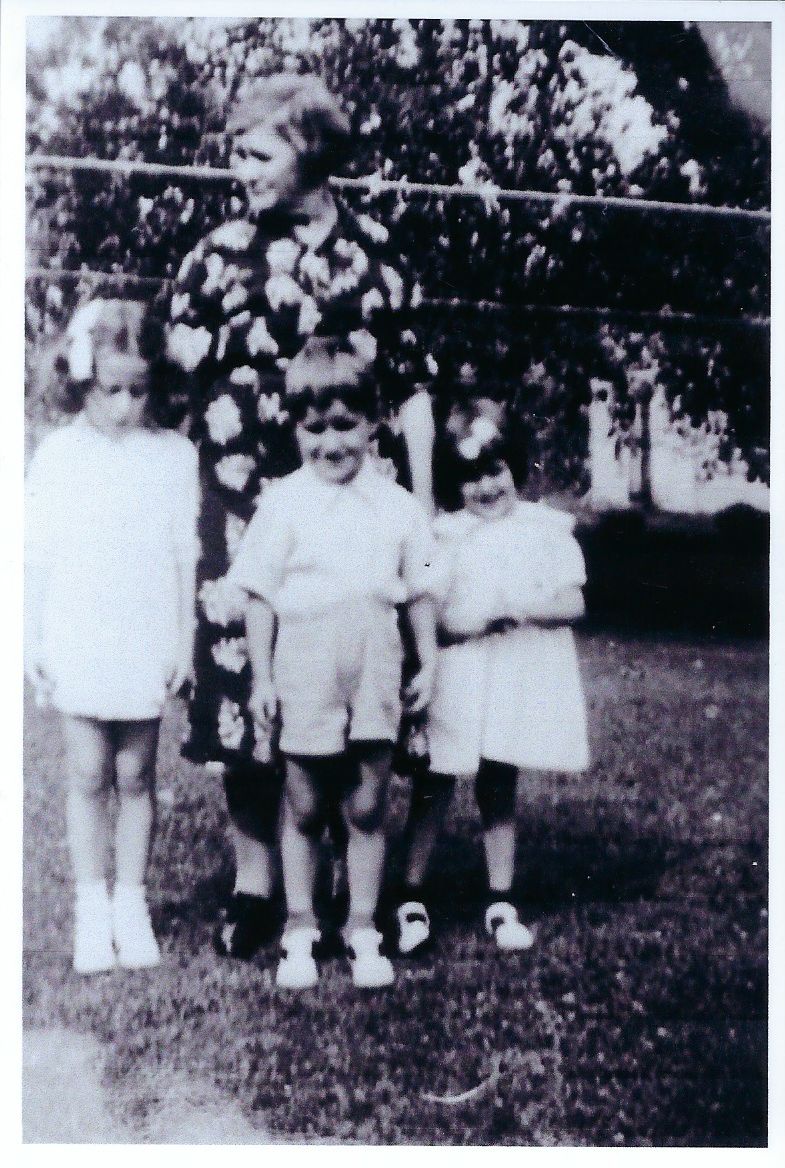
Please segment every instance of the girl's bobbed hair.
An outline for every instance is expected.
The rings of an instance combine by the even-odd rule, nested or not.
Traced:
[[[495,474],[504,464],[510,471],[517,489],[526,482],[528,468],[526,445],[519,429],[501,431],[490,419],[480,415],[474,417],[461,435],[457,437],[441,434],[435,453],[435,488],[440,506],[447,510],[455,510],[461,506],[461,487],[466,483],[478,480],[486,474]]]
[[[82,408],[96,377],[96,363],[106,353],[120,354],[130,363],[137,366],[140,378],[147,379],[149,390],[148,413],[152,422],[163,425],[177,425],[182,415],[176,418],[169,386],[169,376],[164,359],[164,320],[143,301],[94,298],[80,305],[74,313],[62,338],[42,356],[37,373],[44,393],[55,407],[67,413],[76,413]]]
[[[377,421],[379,414],[379,397],[375,379],[373,375],[376,346],[374,338],[365,330],[360,330],[345,337],[310,337],[289,364],[285,377],[285,405],[295,423],[303,420],[309,408],[324,409],[337,399],[343,402],[347,407],[372,421]]]
[[[303,184],[307,190],[324,183],[332,170],[340,166],[347,155],[351,130],[349,117],[321,79],[314,74],[284,73],[253,79],[239,91],[230,110],[226,123],[226,131],[233,136],[258,128],[271,128],[287,141],[299,157]]]

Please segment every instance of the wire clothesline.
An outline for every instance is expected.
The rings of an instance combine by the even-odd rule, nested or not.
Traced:
[[[436,196],[443,199],[471,198],[489,202],[538,202],[555,204],[560,207],[590,205],[639,211],[654,211],[707,217],[747,219],[770,223],[771,213],[767,210],[608,195],[588,195],[569,192],[554,192],[496,187],[492,184],[451,184],[385,179],[375,175],[355,178],[331,177],[330,184],[339,190],[364,190],[373,195],[392,191]],[[193,181],[237,182],[237,176],[227,168],[209,166],[175,165],[124,159],[105,159],[33,153],[27,156],[27,167],[33,170],[48,169],[115,173],[127,175],[139,174]]]
[[[527,315],[560,316],[564,317],[656,322],[660,327],[680,324],[719,327],[745,327],[767,329],[770,325],[770,318],[757,316],[723,317],[665,309],[655,310],[638,310],[609,306],[558,305],[498,301],[489,299],[469,300],[458,298],[424,297],[421,302],[423,307],[444,308],[452,310],[466,309],[480,311],[516,313]],[[54,282],[71,279],[77,282],[84,281],[129,286],[160,288],[173,282],[169,277],[140,276],[130,273],[97,271],[93,269],[66,269],[35,266],[27,269],[26,280],[44,279]]]

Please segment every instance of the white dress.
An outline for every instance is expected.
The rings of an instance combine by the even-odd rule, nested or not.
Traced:
[[[586,710],[574,637],[568,626],[549,628],[528,624],[508,632],[478,638],[439,650],[434,692],[429,715],[431,766],[437,773],[474,774],[482,758],[525,768],[564,771],[583,771],[589,764]],[[481,629],[491,620],[523,614],[532,594],[585,584],[585,567],[580,549],[572,534],[573,517],[543,505],[519,502],[506,518],[485,521],[465,511],[438,517],[435,526],[442,600],[439,620],[446,629],[458,632]]]
[[[192,442],[175,432],[135,429],[115,438],[102,434],[81,415],[43,440],[31,461],[26,488],[26,563],[44,569],[46,581],[42,615],[43,665],[53,684],[52,704],[64,713],[108,720],[139,720],[160,717],[166,694],[166,682],[178,654],[179,565],[187,569],[195,563],[199,488],[197,454]]]

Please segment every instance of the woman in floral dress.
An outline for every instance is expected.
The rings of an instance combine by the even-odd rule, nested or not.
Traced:
[[[199,445],[202,483],[195,675],[184,754],[195,762],[222,764],[236,863],[235,888],[216,935],[218,951],[249,958],[276,931],[271,899],[274,880],[274,850],[280,792],[274,766],[254,742],[253,722],[247,708],[251,679],[244,636],[241,600],[226,584],[226,572],[267,481],[292,471],[300,463],[293,432],[283,405],[284,371],[310,334],[348,336],[359,351],[375,356],[379,387],[387,417],[389,469],[431,509],[431,459],[434,420],[425,383],[436,368],[418,345],[410,317],[419,293],[386,258],[387,228],[366,215],[352,215],[330,192],[326,180],[347,149],[350,127],[347,117],[320,80],[312,75],[284,74],[256,81],[231,111],[226,130],[234,136],[230,165],[246,189],[246,214],[215,229],[183,260],[171,299],[168,357],[187,376],[193,437]]]

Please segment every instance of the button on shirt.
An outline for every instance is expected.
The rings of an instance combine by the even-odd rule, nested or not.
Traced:
[[[427,515],[417,500],[394,482],[378,474],[367,458],[355,478],[346,484],[326,483],[308,464],[267,487],[258,510],[247,529],[230,574],[235,583],[249,593],[265,599],[279,617],[315,616],[353,598],[366,597],[390,608],[431,593],[431,537]]]

